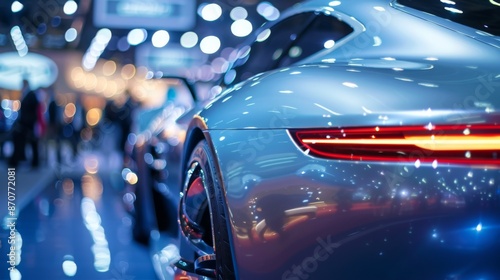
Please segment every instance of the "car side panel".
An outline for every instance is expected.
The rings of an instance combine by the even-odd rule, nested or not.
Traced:
[[[467,166],[441,165],[437,166],[394,163],[357,162],[317,159],[306,155],[296,147],[285,130],[214,130],[209,132],[222,174],[231,224],[232,241],[239,279],[401,279],[401,275],[406,275],[408,279],[450,279],[454,275],[465,277],[485,276],[494,278],[500,276],[499,266],[494,265],[500,243],[494,236],[500,235],[500,170]]]

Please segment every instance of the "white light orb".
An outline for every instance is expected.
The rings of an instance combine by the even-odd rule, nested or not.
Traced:
[[[200,43],[200,48],[203,53],[208,54],[212,54],[218,51],[221,45],[221,42],[219,38],[215,36],[208,36],[204,38],[203,38]]]
[[[170,36],[168,32],[164,30],[159,30],[154,33],[152,37],[152,45],[157,48],[161,48],[167,45],[170,39]]]
[[[133,29],[128,33],[127,38],[128,43],[133,46],[138,45],[142,43],[146,40],[147,36],[147,31],[144,29]]]
[[[249,20],[244,19],[240,19],[233,22],[231,26],[231,31],[233,34],[234,35],[238,37],[243,37],[247,36],[251,33],[253,29],[252,25]]]
[[[180,44],[185,48],[191,48],[195,46],[198,42],[198,35],[194,32],[190,31],[183,34],[180,39]]]

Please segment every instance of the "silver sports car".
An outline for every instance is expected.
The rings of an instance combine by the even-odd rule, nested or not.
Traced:
[[[191,120],[183,151],[183,185],[179,213],[180,231],[185,240],[180,245],[180,258],[175,265],[177,279],[203,278],[234,279],[500,279],[500,3],[495,0],[374,0],[338,1],[316,0],[298,5],[283,13],[279,20],[263,26],[255,35],[254,42],[240,49],[232,67],[224,76],[227,88]]]

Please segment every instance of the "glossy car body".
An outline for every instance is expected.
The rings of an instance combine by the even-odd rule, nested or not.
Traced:
[[[175,264],[178,278],[199,276],[223,279],[492,279],[500,277],[500,239],[500,159],[500,46],[498,19],[484,17],[492,34],[408,7],[412,2],[374,1],[312,1],[296,6],[282,15],[282,19],[259,30],[256,42],[242,51],[227,79],[230,86],[193,118],[188,130],[183,155],[184,178],[179,214],[181,232],[185,239],[179,248],[181,260]],[[483,7],[448,1],[424,1],[430,7],[438,6],[446,12],[466,15],[473,6],[492,18],[500,8],[485,0]],[[309,53],[305,51],[315,44],[314,37],[323,40],[317,50]],[[274,40],[273,35],[282,38],[262,49],[259,45]],[[328,40],[324,30],[328,30],[335,39]],[[238,72],[249,70],[250,78]],[[255,52],[268,51],[268,55]]]

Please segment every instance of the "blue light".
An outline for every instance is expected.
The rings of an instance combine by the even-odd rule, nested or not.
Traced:
[[[480,232],[482,229],[482,224],[480,223],[475,227],[477,228],[475,228],[477,232]]]

